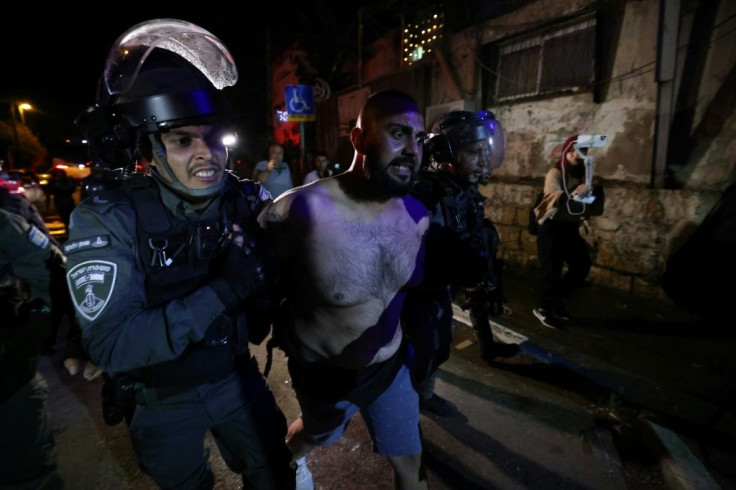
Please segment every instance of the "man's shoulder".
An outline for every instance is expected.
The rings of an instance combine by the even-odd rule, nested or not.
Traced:
[[[21,216],[11,211],[6,209],[0,208],[0,227],[4,230],[8,230],[9,233],[13,233],[17,230],[21,230],[26,228],[29,226],[26,220]]]
[[[429,216],[428,208],[426,203],[411,194],[406,194],[403,198],[404,205],[406,209],[413,218],[418,222],[422,219]]]
[[[255,180],[246,178],[242,178],[233,173],[229,171],[226,184],[226,188],[238,190],[236,194],[249,199],[253,199],[261,202],[265,202],[271,200],[271,195],[261,183]],[[225,194],[228,195],[227,191]]]

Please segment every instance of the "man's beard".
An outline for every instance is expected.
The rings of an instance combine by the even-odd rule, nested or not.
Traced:
[[[398,157],[392,160],[388,166],[383,166],[378,158],[370,154],[366,154],[364,163],[366,172],[369,179],[380,193],[390,197],[398,197],[406,195],[410,190],[416,178],[415,166],[416,160],[411,157]],[[388,168],[396,164],[406,164],[412,168],[411,177],[406,181],[401,181],[389,175]]]

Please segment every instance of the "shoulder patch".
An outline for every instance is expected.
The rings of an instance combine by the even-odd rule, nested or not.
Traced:
[[[104,309],[112,295],[117,275],[117,265],[111,262],[98,260],[93,260],[78,264],[67,272],[67,282],[75,308],[80,315],[91,321],[97,318]]]
[[[27,237],[30,242],[42,249],[44,249],[48,247],[50,240],[48,236],[34,225],[31,226],[27,234]]]
[[[93,248],[94,249],[109,247],[110,243],[109,235],[96,235],[98,236],[84,238],[64,243],[64,253],[68,255],[69,254],[74,253]]]

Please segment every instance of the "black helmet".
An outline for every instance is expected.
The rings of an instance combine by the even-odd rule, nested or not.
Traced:
[[[504,144],[504,133],[501,125],[492,112],[486,111],[471,112],[467,111],[452,111],[438,117],[432,125],[428,142],[425,151],[425,155],[432,158],[436,163],[457,163],[457,152],[465,145],[481,140],[488,139],[491,153],[489,165],[493,168],[498,167],[503,160],[505,151]]]
[[[92,157],[113,168],[129,165],[142,155],[150,159],[151,149],[159,156],[168,175],[164,182],[178,192],[199,197],[213,194],[218,189],[205,189],[193,191],[180,184],[168,166],[163,148],[155,134],[173,127],[192,124],[209,124],[234,121],[235,115],[222,89],[237,82],[237,69],[228,50],[217,37],[195,24],[175,19],[154,19],[134,26],[118,38],[108,54],[103,75],[98,88],[97,103],[81,114],[76,121],[88,142]]]

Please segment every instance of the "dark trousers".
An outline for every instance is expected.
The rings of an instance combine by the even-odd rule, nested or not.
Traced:
[[[0,446],[0,488],[37,489],[63,489],[63,484],[57,472],[56,463],[55,443],[47,415],[47,400],[48,386],[46,381],[40,373],[36,373],[34,377],[7,400],[0,404],[0,432],[2,439]]]
[[[438,367],[449,358],[451,347],[453,330],[452,299],[448,289],[443,289],[427,295],[408,296],[402,312],[402,325],[410,340],[411,350],[410,362],[413,382],[417,391],[422,399],[426,399],[432,396]]]
[[[563,298],[569,297],[572,291],[583,284],[591,268],[591,259],[587,244],[579,232],[579,222],[546,220],[540,227],[537,239],[537,250],[542,276],[539,291],[539,307],[553,311],[563,306]],[[562,274],[564,264],[567,268],[566,274]]]
[[[214,477],[208,463],[208,453],[203,446],[207,430],[211,433],[224,460],[232,472],[243,474],[244,489],[277,490],[295,488],[295,471],[290,467],[291,454],[284,441],[287,429],[286,421],[264,379],[255,367],[246,366],[239,372],[217,382],[202,385],[163,399],[158,399],[157,390],[146,388],[137,393],[139,401],[129,427],[134,449],[140,466],[163,489],[211,489],[214,484]]]
[[[493,359],[493,349],[495,342],[493,338],[492,330],[489,318],[491,310],[490,301],[471,306],[469,310],[469,316],[476,340],[478,344],[481,356],[485,360],[489,360]]]

